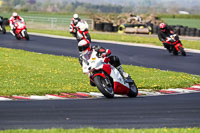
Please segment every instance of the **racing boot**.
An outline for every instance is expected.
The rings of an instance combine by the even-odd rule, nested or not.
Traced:
[[[15,31],[14,30],[10,30],[10,32],[15,38],[16,34],[15,36]]]
[[[117,68],[121,75],[124,79],[126,83],[133,83],[133,81],[129,75],[129,74],[125,72],[121,66],[118,66]]]

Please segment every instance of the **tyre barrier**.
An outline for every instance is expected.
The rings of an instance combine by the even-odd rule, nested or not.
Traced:
[[[125,26],[124,25],[120,25],[118,28],[118,33],[124,33],[125,29]]]
[[[103,31],[103,28],[104,24],[102,23],[95,23],[94,27],[95,29],[95,30],[99,31]]]
[[[113,30],[113,23],[104,23],[103,30],[103,31],[112,32]]]
[[[94,26],[95,30],[100,31],[113,32],[115,31],[116,33],[118,30],[118,26],[113,26],[113,23],[96,23]]]
[[[193,36],[200,37],[200,29],[194,28],[189,28],[188,26],[176,25],[169,25],[175,32],[176,34],[184,36]],[[158,34],[159,28],[159,26],[155,25],[153,25],[152,32],[154,34]]]

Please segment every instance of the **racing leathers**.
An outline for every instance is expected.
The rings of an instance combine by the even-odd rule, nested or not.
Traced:
[[[18,20],[22,20],[20,21],[24,22],[24,19],[22,17],[18,16],[16,18],[13,16],[11,16],[9,20],[9,24],[11,28],[11,31],[9,32],[11,32],[13,36],[15,36],[15,32],[16,28],[14,25],[15,21]]]
[[[117,56],[111,56],[111,51],[108,49],[103,48],[103,47],[96,45],[94,46],[93,47],[92,45],[91,50],[95,50],[97,53],[97,57],[101,57],[103,58],[105,57],[104,61],[105,63],[109,63],[113,66],[119,71],[121,75],[125,80],[125,82],[132,83],[133,83],[133,81],[129,75],[127,74],[129,73],[124,72],[124,71],[121,65],[120,60]],[[80,56],[79,61],[82,66],[82,60]],[[95,85],[91,80],[90,83],[92,86],[96,86]]]
[[[159,29],[158,36],[159,40],[162,42],[163,42],[164,47],[170,52],[172,51],[171,46],[170,44],[172,43],[168,41],[168,37],[171,37],[169,36],[174,34],[174,33],[173,29],[171,27],[167,26],[166,26],[164,31],[160,30]]]

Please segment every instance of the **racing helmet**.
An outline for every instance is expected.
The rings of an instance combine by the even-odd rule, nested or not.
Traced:
[[[165,32],[166,28],[166,24],[165,23],[161,23],[159,26],[161,31],[164,32]]]
[[[75,26],[77,24],[80,19],[79,18],[78,14],[74,14],[73,17]]]
[[[12,16],[16,19],[18,16],[19,15],[15,12],[13,12]]]
[[[85,39],[81,40],[78,44],[78,49],[80,54],[85,54],[91,50],[91,45],[89,41]]]

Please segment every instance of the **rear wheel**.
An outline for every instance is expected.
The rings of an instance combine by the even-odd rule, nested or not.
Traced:
[[[130,90],[128,94],[127,95],[127,96],[132,97],[136,97],[138,94],[138,89],[134,81],[132,82],[134,83],[130,84]]]
[[[101,76],[96,76],[95,78],[94,76],[94,81],[98,89],[105,97],[109,98],[113,98],[114,96],[114,91],[112,86],[111,88],[108,84],[107,86],[106,79]]]
[[[29,40],[30,39],[28,34],[26,30],[24,33],[26,41],[27,40]]]

